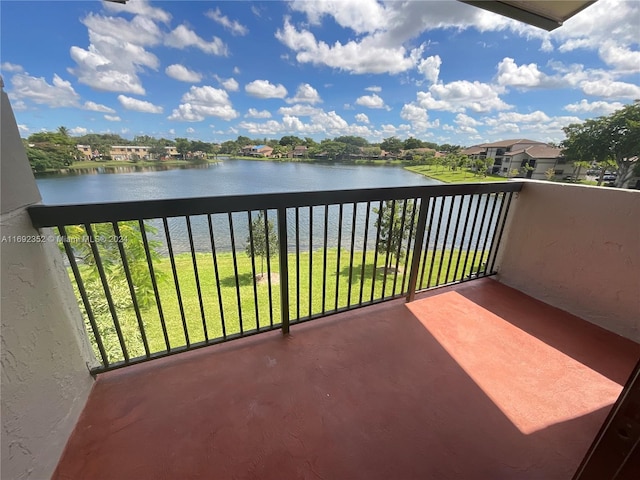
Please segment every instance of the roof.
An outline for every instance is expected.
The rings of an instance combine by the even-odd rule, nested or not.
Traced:
[[[495,142],[478,145],[479,146],[488,148],[493,147],[511,147],[515,145],[522,144],[537,144],[544,145],[544,143],[542,142],[526,139],[511,139],[509,140],[503,140]]]
[[[560,148],[552,147],[548,145],[538,145],[527,148],[525,152],[533,158],[556,158],[562,156]]]
[[[464,3],[469,4],[549,31],[553,30],[559,27],[567,20],[597,1],[598,0],[559,0],[553,1],[545,0],[508,0],[494,1],[490,0],[474,1],[458,0]]]

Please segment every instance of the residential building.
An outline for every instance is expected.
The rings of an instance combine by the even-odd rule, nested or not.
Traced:
[[[262,157],[270,157],[273,152],[273,148],[266,145],[255,145],[250,147],[248,154],[249,156]]]
[[[91,160],[93,157],[93,152],[90,145],[83,145],[79,144],[75,146],[81,153],[84,157],[85,160]]]
[[[493,160],[489,167],[489,172],[493,174],[508,177],[526,178],[543,180],[547,178],[547,171],[552,168],[557,179],[574,174],[573,167],[562,155],[561,149],[542,142],[526,139],[516,139],[514,140],[504,140],[476,145],[465,149],[460,152],[473,160]],[[586,172],[581,172],[581,179]]]
[[[133,159],[135,154],[139,159],[143,160],[149,158],[149,146],[128,145],[126,146],[112,146],[110,150],[110,155],[113,160],[123,161],[122,160],[128,161]]]

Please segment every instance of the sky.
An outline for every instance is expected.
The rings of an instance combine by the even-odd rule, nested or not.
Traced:
[[[130,0],[126,5],[96,1],[1,1],[0,6],[1,37],[0,68],[22,136],[66,126],[74,136],[89,133],[117,133],[127,138],[139,135],[221,142],[242,135],[252,138],[309,137],[319,140],[344,135],[362,136],[373,143],[392,136],[468,146],[489,141],[522,138],[559,143],[564,137],[561,127],[612,112],[640,98],[640,1],[599,0],[551,33],[456,1],[296,0],[290,2],[212,1],[169,1]]]

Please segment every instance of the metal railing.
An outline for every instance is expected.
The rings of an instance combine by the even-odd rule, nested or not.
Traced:
[[[471,184],[233,196],[55,206],[38,205],[28,208],[34,228],[53,227],[65,256],[69,272],[84,317],[87,332],[100,365],[91,372],[100,372],[176,353],[276,329],[287,333],[293,324],[400,297],[412,300],[417,292],[494,274],[497,254],[514,192],[521,191],[522,182]]]

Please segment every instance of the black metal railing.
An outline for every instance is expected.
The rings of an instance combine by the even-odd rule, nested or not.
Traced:
[[[414,298],[416,292],[494,274],[496,259],[514,193],[522,188],[521,182],[493,183],[196,198],[58,206],[35,205],[28,209],[35,228],[51,227],[65,255],[70,277],[85,318],[87,332],[100,365],[92,370],[99,372],[278,328],[287,334],[290,325],[399,297]]]

